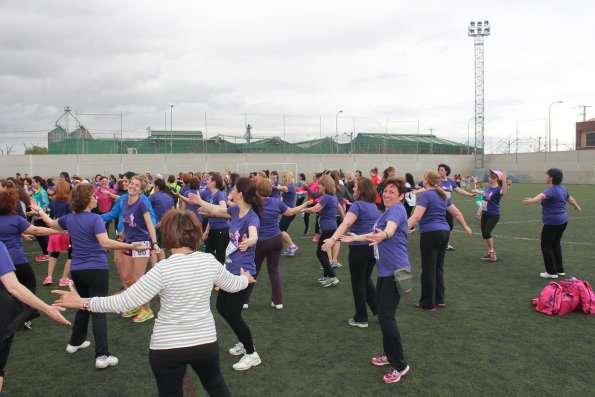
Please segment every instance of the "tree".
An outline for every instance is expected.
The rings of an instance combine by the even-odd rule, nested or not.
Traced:
[[[25,144],[25,150],[24,154],[27,155],[33,155],[48,154],[48,148],[42,146],[34,145],[27,147]]]

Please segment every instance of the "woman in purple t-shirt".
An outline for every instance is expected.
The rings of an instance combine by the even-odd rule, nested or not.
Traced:
[[[364,241],[354,241],[349,244],[349,266],[355,310],[355,315],[347,321],[349,325],[363,328],[368,327],[368,316],[366,304],[374,315],[377,315],[376,294],[376,289],[371,279],[371,275],[376,263],[373,247]],[[352,203],[343,221],[331,237],[325,240],[321,248],[324,252],[328,252],[339,238],[345,234],[347,230],[356,235],[369,233],[373,231],[373,227],[379,215],[375,202],[377,193],[374,183],[368,178],[360,178],[354,185],[354,197],[356,201]]]
[[[546,183],[551,186],[543,192],[532,198],[525,198],[522,202],[527,205],[541,203],[543,226],[541,236],[541,248],[545,266],[546,272],[540,273],[540,277],[545,278],[558,278],[558,276],[565,276],[565,271],[563,265],[561,245],[560,242],[568,222],[568,218],[565,206],[567,202],[571,205],[579,212],[581,212],[581,208],[576,201],[561,184],[563,177],[563,172],[559,169],[553,168],[546,171]]]
[[[240,177],[231,193],[232,201],[237,204],[226,209],[219,205],[206,202],[199,195],[191,194],[189,199],[217,217],[230,219],[229,234],[229,243],[225,252],[226,256],[226,269],[233,274],[240,275],[243,270],[247,271],[252,275],[256,275],[255,254],[255,246],[258,240],[258,230],[260,226],[259,216],[262,212],[263,207],[262,198],[258,196],[255,185],[249,178]],[[247,294],[246,289],[232,294],[221,289],[218,294],[216,306],[218,311],[230,326],[240,341],[228,351],[233,355],[243,355],[239,362],[233,365],[234,370],[247,370],[261,363],[261,359],[255,350],[250,329],[242,317],[242,308],[246,300]]]
[[[160,249],[157,241],[155,228],[150,215],[149,204],[140,198],[147,186],[146,180],[137,175],[129,179],[128,190],[128,199],[122,202],[122,220],[124,227],[124,235],[125,241],[129,243],[140,242],[156,254],[160,254]],[[123,278],[125,288],[129,288],[132,285],[145,274],[147,264],[149,260],[149,256],[137,256],[133,255],[132,250],[124,250],[123,256],[122,268],[124,272]],[[133,317],[133,322],[143,322],[152,319],[154,315],[149,303],[145,303],[144,305],[129,312],[123,314],[124,317]],[[145,252],[149,253],[149,249]]]
[[[343,207],[338,201],[336,195],[336,189],[334,180],[329,175],[324,175],[318,179],[319,190],[317,191],[322,194],[318,202],[315,206],[304,209],[303,213],[320,213],[319,223],[321,231],[320,237],[317,242],[317,248],[316,255],[323,268],[323,277],[318,280],[324,288],[329,287],[338,283],[339,281],[334,270],[331,266],[331,260],[332,258],[330,250],[325,253],[321,248],[325,240],[329,239],[335,232],[337,228],[337,213],[340,213],[341,220],[344,216]]]
[[[56,220],[52,219],[38,206],[31,207],[41,219],[53,229],[60,231],[69,230],[73,249],[71,269],[72,279],[79,294],[83,297],[108,296],[109,280],[108,274],[109,266],[105,249],[126,250],[144,250],[143,246],[138,243],[130,244],[119,242],[109,239],[104,223],[100,216],[90,211],[98,205],[93,185],[85,183],[78,183],[72,190],[70,196],[70,206],[72,213],[63,216]],[[97,313],[91,314],[88,310],[84,309],[77,312],[74,322],[71,337],[66,349],[67,353],[74,353],[91,345],[90,341],[86,340],[89,318],[93,321],[93,332],[95,343],[95,368],[105,368],[118,364],[118,359],[110,354],[108,347],[107,323],[105,314]]]
[[[445,216],[448,212],[463,228],[468,234],[472,234],[472,230],[467,225],[463,215],[453,203],[440,185],[440,177],[437,173],[429,171],[424,180],[424,191],[420,194],[413,214],[408,221],[409,228],[419,222],[421,262],[422,269],[421,280],[421,295],[419,303],[415,305],[416,309],[434,312],[437,307],[445,307],[444,268],[444,259],[450,235],[450,228]]]
[[[205,252],[213,254],[220,263],[225,263],[226,249],[229,243],[229,222],[225,219],[214,217],[208,217],[208,225],[205,229],[203,237],[205,242]],[[219,173],[212,173],[207,180],[207,189],[210,193],[209,203],[217,206],[224,211],[227,207],[228,195],[224,192],[225,184],[222,177]],[[205,197],[202,193],[200,197]]]
[[[390,365],[389,371],[383,378],[384,383],[396,383],[409,372],[409,364],[405,361],[400,334],[395,317],[396,312],[403,292],[395,279],[395,272],[404,270],[410,272],[411,268],[408,257],[408,231],[406,210],[402,204],[406,191],[405,181],[401,179],[390,178],[385,181],[382,197],[385,210],[375,222],[369,233],[357,235],[351,232],[348,236],[341,237],[341,241],[350,242],[358,241],[363,242],[370,242],[373,247],[378,270],[377,289],[377,302],[378,318],[382,332],[384,353],[371,359],[371,363],[378,366]]]
[[[488,252],[480,259],[493,262],[497,262],[497,257],[494,248],[494,240],[491,234],[493,230],[500,218],[500,199],[508,192],[508,185],[505,183],[506,179],[506,172],[491,170],[490,168],[488,178],[488,185],[483,194],[481,221],[481,228],[482,236],[487,246]]]

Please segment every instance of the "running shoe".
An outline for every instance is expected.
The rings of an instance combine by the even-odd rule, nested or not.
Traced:
[[[490,260],[491,254],[490,256],[490,252],[487,253],[479,259],[484,260]]]
[[[414,308],[417,310],[429,312],[435,312],[436,310],[436,308],[426,308],[422,307],[418,304],[414,304]]]
[[[261,364],[261,360],[257,352],[256,351],[251,354],[246,354],[241,358],[239,362],[233,365],[233,369],[240,371],[247,370],[251,368],[260,364]]]
[[[96,358],[95,367],[99,369],[107,368],[108,367],[117,365],[119,361],[117,357],[103,355]]]
[[[135,317],[136,316],[141,312],[142,308],[138,307],[136,308],[126,312],[124,312],[120,315],[125,318]]]
[[[322,278],[318,278],[317,280],[319,283],[323,283],[329,278],[327,277],[320,277]]]
[[[237,356],[239,355],[246,354],[246,351],[242,343],[241,342],[237,342],[236,345],[229,349],[229,354]]]
[[[354,327],[365,328],[369,327],[368,326],[368,322],[358,322],[351,318],[352,319],[348,319],[348,324]]]
[[[284,250],[281,252],[281,256],[286,256],[288,255],[288,251],[290,250]]]
[[[317,243],[319,239],[319,235],[317,234],[316,233],[313,237],[312,242]]]
[[[388,365],[389,363],[389,362],[386,355],[379,355],[381,356],[374,357],[370,360],[372,364],[376,365],[377,366],[381,366]]]
[[[326,288],[334,285],[338,283],[339,283],[339,279],[336,277],[329,277],[331,278],[327,278],[327,280],[322,283],[321,284],[322,287]]]
[[[71,279],[67,278],[65,279],[60,279],[59,282],[59,287],[68,287],[69,285],[73,285],[73,281]]]
[[[297,251],[299,248],[298,246],[294,244],[293,246],[289,247],[286,253],[286,256],[294,256]]]
[[[401,377],[405,376],[408,372],[409,372],[410,368],[407,364],[406,368],[399,372],[391,367],[386,375],[383,376],[383,379],[384,383],[395,383],[400,381]]]
[[[68,344],[66,348],[66,352],[72,354],[78,351],[78,350],[87,348],[91,345],[90,341],[84,341],[83,343],[77,346],[75,346]]]
[[[53,281],[52,277],[50,276],[46,277],[43,281],[43,285],[52,285]]]
[[[273,302],[271,302],[271,307],[273,307],[278,310],[282,310],[283,308],[283,304],[276,304]]]
[[[42,262],[49,261],[50,257],[51,256],[47,255],[42,254],[34,258],[38,262]]]
[[[141,309],[140,313],[135,317],[134,317],[132,321],[136,323],[141,323],[149,320],[154,318],[154,314],[152,310],[147,310]]]
[[[543,278],[547,278],[554,279],[558,278],[558,275],[556,274],[550,274],[546,272],[542,272],[544,273],[540,273],[540,277]]]
[[[449,251],[454,251],[455,249],[452,245],[448,244],[446,250]]]

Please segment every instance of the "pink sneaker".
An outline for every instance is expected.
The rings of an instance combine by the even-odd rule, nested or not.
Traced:
[[[407,366],[405,369],[400,372],[396,370],[391,367],[386,375],[383,376],[383,379],[384,383],[395,383],[400,381],[401,377],[406,375],[409,372],[410,368],[407,364]]]
[[[388,359],[387,359],[386,355],[381,355],[371,359],[371,363],[378,366],[388,365],[389,363]]]
[[[65,279],[60,279],[59,282],[59,287],[66,287],[70,285],[73,285],[73,281],[71,279],[67,278]]]
[[[316,233],[313,237],[312,242],[317,243],[319,239],[319,235],[317,234]]]
[[[49,261],[50,256],[48,255],[44,255],[42,254],[36,257],[35,258],[36,261],[39,262]]]
[[[53,281],[51,276],[46,277],[43,281],[43,285],[50,285],[54,282]]]

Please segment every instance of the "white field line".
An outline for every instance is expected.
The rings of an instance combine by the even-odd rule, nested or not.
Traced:
[[[540,239],[523,237],[508,236],[492,234],[492,237],[502,238],[509,239],[518,240],[531,241],[538,242],[542,241]],[[568,241],[562,240],[561,243],[563,244],[578,245],[591,246],[595,246],[595,244],[591,243]],[[464,231],[460,230],[453,230],[453,232],[461,233],[465,233]],[[472,233],[475,235],[481,236],[481,233]]]
[[[512,224],[531,223],[540,223],[543,221],[540,219],[536,219],[534,220],[522,221],[502,222],[498,222],[499,225]],[[595,216],[579,216],[575,217],[568,217],[569,221],[570,220],[593,219]]]

